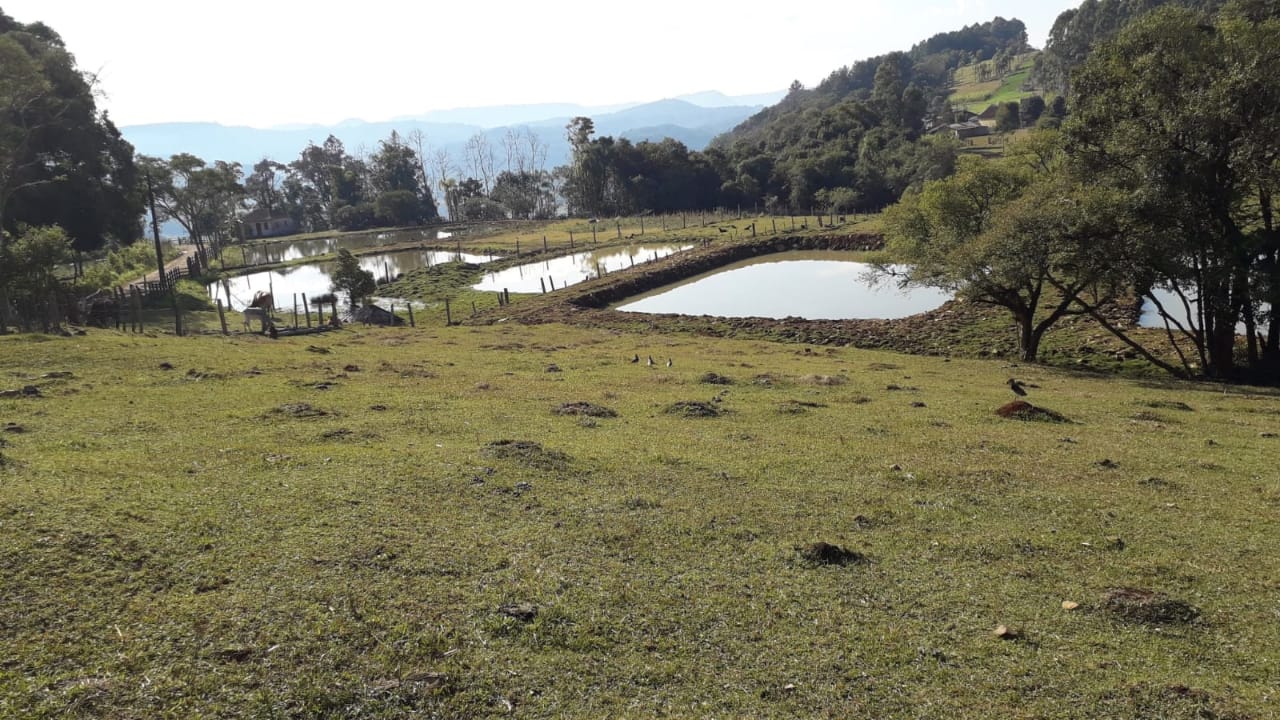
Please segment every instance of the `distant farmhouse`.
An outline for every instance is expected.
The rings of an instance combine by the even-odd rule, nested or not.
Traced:
[[[963,122],[939,125],[929,130],[928,134],[949,134],[959,140],[990,135],[992,131],[990,127],[975,119]]]
[[[293,218],[285,214],[277,212],[273,213],[266,208],[257,208],[242,217],[240,221],[243,239],[255,239],[281,236],[296,233],[298,229],[298,224]]]

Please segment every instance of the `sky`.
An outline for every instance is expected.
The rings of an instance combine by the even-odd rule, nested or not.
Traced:
[[[651,101],[710,89],[736,95],[786,89],[794,79],[812,87],[837,68],[871,56],[905,49],[929,36],[999,16],[1024,20],[1032,46],[1041,47],[1056,16],[1080,0],[753,0],[699,2],[687,0],[531,0],[475,2],[232,0],[0,0],[0,10],[22,23],[42,21],[59,33],[81,69],[99,75],[100,104],[117,125],[194,121],[266,127],[290,124],[330,124],[350,119],[377,121],[451,108],[558,102],[595,106]]]

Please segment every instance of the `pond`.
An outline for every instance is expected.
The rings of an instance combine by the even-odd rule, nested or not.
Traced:
[[[506,290],[519,293],[539,293],[544,287],[548,290],[557,289],[597,277],[598,271],[609,273],[654,260],[695,247],[691,244],[640,244],[620,248],[616,247],[584,251],[486,274],[481,282],[473,286],[475,290],[495,292]]]
[[[419,231],[387,232],[374,234],[313,238],[298,240],[285,240],[248,246],[241,246],[238,250],[241,261],[248,265],[271,264],[335,253],[340,249],[354,251],[387,245],[411,242],[427,242],[444,240],[452,237],[452,232],[423,230]],[[237,248],[229,251],[232,258],[237,254]]]
[[[1152,293],[1169,313],[1187,328],[1200,325],[1198,318],[1188,319],[1188,314],[1181,298],[1173,291],[1161,288],[1154,288]],[[1144,299],[1139,320],[1139,327],[1165,329],[1165,321],[1158,311],[1155,304],[1149,299]],[[1237,335],[1246,335],[1246,325],[1242,322],[1237,324],[1236,329]],[[1263,322],[1258,322],[1258,332],[1267,333],[1267,324]],[[1198,303],[1193,301],[1191,305],[1191,314],[1198,312]],[[1269,313],[1270,306],[1264,304],[1259,313]],[[1177,329],[1173,325],[1175,334]]]
[[[210,296],[228,302],[233,309],[240,310],[247,306],[257,291],[273,291],[277,307],[291,306],[293,293],[306,294],[308,298],[330,292],[335,262],[322,262],[292,266],[238,276],[207,286]],[[407,250],[359,257],[361,267],[372,272],[377,279],[393,278],[402,273],[447,262],[459,261],[478,264],[490,261],[487,256],[436,250]]]
[[[870,279],[871,265],[848,260],[848,253],[822,251],[818,252],[785,252],[747,260],[623,302],[616,306],[619,311],[664,314],[706,315],[724,317],[761,317],[778,319],[793,317],[817,320],[858,319],[894,319],[922,313],[939,307],[952,297],[949,293],[930,288],[899,290],[892,280],[874,281]]]

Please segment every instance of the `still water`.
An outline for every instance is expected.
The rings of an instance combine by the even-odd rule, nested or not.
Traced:
[[[210,296],[228,302],[232,308],[239,310],[247,306],[258,291],[273,291],[277,307],[291,306],[293,293],[306,294],[308,298],[330,292],[335,263],[324,262],[289,267],[237,276],[208,286]],[[359,257],[361,267],[371,272],[379,279],[442,263],[459,261],[478,264],[490,261],[487,256],[436,250],[408,250]]]
[[[870,278],[871,265],[847,260],[847,252],[787,252],[751,259],[621,303],[616,309],[627,312],[745,317],[825,319],[892,319],[910,316],[937,308],[950,299],[949,293],[930,288],[899,290],[892,280],[876,282]]]
[[[668,256],[674,253],[692,248],[692,244],[641,244],[620,248],[616,247],[591,251],[585,251],[533,263],[526,264],[487,274],[473,289],[484,291],[499,292],[503,290],[520,293],[540,293],[544,287],[548,290],[557,289],[597,277],[598,270],[607,273]]]
[[[1151,292],[1170,315],[1187,328],[1198,327],[1200,323],[1198,317],[1198,303],[1191,300],[1189,314],[1181,298],[1173,291],[1155,287]],[[1149,299],[1145,299],[1141,311],[1138,326],[1149,328],[1165,328],[1165,320],[1160,314],[1155,304]],[[1236,325],[1236,335],[1245,335],[1247,329],[1242,321]],[[1258,332],[1267,333],[1267,323],[1258,322]],[[1261,313],[1270,312],[1270,306],[1264,304],[1261,309]],[[1171,325],[1177,333],[1176,325]]]
[[[312,238],[301,240],[287,240],[242,247],[242,260],[249,265],[255,265],[284,262],[333,253],[341,249],[353,251],[406,242],[426,242],[443,240],[452,237],[450,232],[424,230],[420,231],[388,232],[368,235]],[[231,249],[229,252],[234,259],[237,250]]]

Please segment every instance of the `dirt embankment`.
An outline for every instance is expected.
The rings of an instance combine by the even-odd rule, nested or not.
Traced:
[[[753,337],[806,344],[895,350],[914,354],[1015,356],[1017,337],[1005,310],[956,300],[927,313],[894,320],[825,320],[718,317],[624,312],[608,309],[611,304],[744,260],[774,253],[796,250],[873,251],[883,249],[883,237],[871,233],[815,236],[777,236],[728,244],[709,242],[699,248],[498,309],[480,315],[470,322],[491,323],[499,319],[534,324],[559,322],[590,326],[669,332],[689,332],[714,336]],[[1120,322],[1132,323],[1131,310],[1117,308]],[[1088,342],[1108,346],[1113,343],[1094,333]],[[1070,326],[1087,319],[1075,318]],[[1118,348],[1098,348],[1106,353]]]

